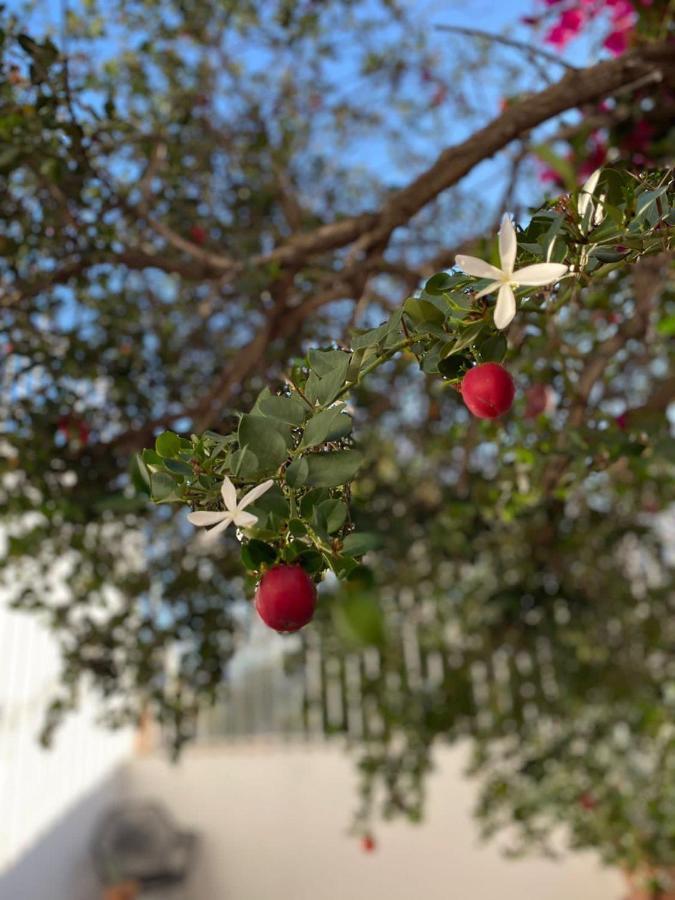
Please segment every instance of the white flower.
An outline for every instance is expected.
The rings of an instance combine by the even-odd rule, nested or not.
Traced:
[[[188,520],[195,526],[217,526],[209,529],[208,536],[213,537],[223,532],[232,524],[239,528],[249,528],[256,523],[257,517],[251,513],[244,512],[245,508],[252,503],[270,489],[274,483],[271,479],[266,481],[250,490],[241,500],[237,502],[236,488],[229,478],[225,477],[221,489],[221,493],[225,506],[225,511],[203,511],[191,512],[188,516]]]
[[[516,271],[513,270],[517,248],[515,229],[508,215],[504,214],[499,232],[500,269],[476,257],[460,255],[456,256],[456,265],[467,274],[478,277],[493,279],[491,283],[475,295],[480,298],[498,289],[498,296],[494,314],[494,321],[497,329],[505,329],[515,316],[516,304],[513,288],[519,286],[544,286],[559,280],[567,271],[567,266],[555,263],[544,263],[527,266]]]
[[[600,175],[602,170],[599,168],[593,172],[581,188],[577,202],[577,208],[579,215],[582,220],[582,230],[587,230],[591,224],[598,225],[604,217],[604,205],[605,195],[603,194],[599,197],[594,210],[594,205],[592,201],[592,196],[597,186]]]

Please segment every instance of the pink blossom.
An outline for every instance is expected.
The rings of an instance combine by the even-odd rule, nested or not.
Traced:
[[[558,24],[552,27],[546,35],[545,38],[546,43],[553,45],[559,49],[563,49],[572,37],[567,30]]]
[[[571,31],[575,36],[579,31],[584,23],[585,17],[584,13],[579,9],[568,9],[563,12],[560,18],[559,24],[563,27]]]
[[[613,55],[618,56],[625,52],[628,47],[629,36],[630,32],[628,30],[612,31],[604,40],[603,45],[606,49],[610,51]]]
[[[645,150],[651,141],[655,132],[653,125],[645,119],[641,119],[635,125],[633,129],[625,140],[625,144],[628,149],[636,152],[640,152]]]
[[[587,18],[587,14],[580,8],[568,8],[562,12],[557,22],[549,31],[545,38],[546,42],[552,44],[560,49],[564,48],[567,43],[578,35],[582,28]]]

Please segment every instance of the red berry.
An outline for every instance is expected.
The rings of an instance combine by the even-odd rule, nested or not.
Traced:
[[[375,840],[372,835],[367,834],[362,837],[361,842],[361,847],[364,853],[372,853],[376,848],[376,844]]]
[[[264,574],[258,586],[255,597],[255,606],[262,620],[272,629],[282,632],[293,632],[299,630],[312,619],[316,604],[316,588],[306,572],[298,565],[277,565]]]
[[[597,805],[597,802],[591,793],[585,792],[579,798],[579,804],[583,809],[587,811],[591,811],[595,809]]]
[[[494,363],[486,363],[470,369],[464,377],[461,384],[461,393],[467,407],[477,417],[490,419],[497,418],[510,409],[515,395],[515,388],[513,380],[509,373],[501,365]]]
[[[533,385],[525,392],[526,406],[524,413],[524,418],[535,418],[543,413],[549,414],[555,410],[557,403],[557,397],[551,386],[538,383]]]
[[[205,243],[207,236],[206,230],[202,226],[198,225],[193,225],[190,230],[190,237],[193,242],[201,246]]]

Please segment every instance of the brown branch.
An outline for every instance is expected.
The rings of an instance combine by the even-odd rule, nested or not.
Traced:
[[[557,83],[510,106],[487,125],[462,142],[444,150],[430,167],[404,187],[392,192],[379,211],[365,213],[323,225],[310,232],[295,235],[283,244],[266,253],[259,254],[244,262],[204,250],[174,232],[169,227],[153,218],[148,219],[150,225],[172,246],[202,265],[201,275],[196,277],[231,279],[248,267],[260,267],[274,264],[279,267],[298,267],[314,256],[353,244],[352,255],[356,257],[386,243],[394,230],[406,223],[437,196],[458,182],[477,165],[532,129],[565,111],[629,89],[635,85],[659,79],[675,85],[675,64],[670,43],[662,42],[638,48],[615,59],[604,61],[583,70],[570,71]],[[94,256],[78,264],[76,274],[99,262]],[[183,263],[175,259],[166,270],[181,273]],[[54,283],[62,283],[68,278],[67,270],[53,275]],[[155,265],[159,259],[149,255],[148,267]]]

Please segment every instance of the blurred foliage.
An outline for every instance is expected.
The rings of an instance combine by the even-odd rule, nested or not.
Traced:
[[[408,4],[267,0],[263,3],[83,0],[66,7],[65,24],[51,3],[3,6],[0,36],[0,300],[2,308],[2,585],[16,607],[34,612],[52,627],[63,650],[64,682],[48,713],[46,740],[86,685],[99,690],[111,725],[156,716],[176,749],[193,736],[198,709],[216,697],[232,654],[248,627],[247,583],[229,536],[215,553],[162,499],[212,509],[224,473],[242,487],[274,474],[279,484],[254,539],[279,554],[291,499],[301,502],[297,540],[319,569],[354,570],[339,595],[320,604],[317,626],[336,656],[368,647],[378,660],[366,698],[385,727],[363,747],[364,818],[382,798],[385,812],[418,818],[435,740],[473,735],[476,769],[486,777],[480,812],[488,832],[514,821],[525,846],[546,843],[552,822],[568,822],[573,842],[628,864],[672,861],[672,748],[668,720],[672,696],[672,574],[657,524],[672,502],[674,446],[665,414],[674,392],[670,361],[675,312],[668,264],[672,235],[668,126],[657,118],[669,101],[665,85],[646,83],[608,102],[627,115],[601,133],[609,163],[585,220],[574,197],[562,194],[533,215],[518,239],[522,263],[562,259],[576,270],[556,291],[520,291],[521,309],[505,341],[492,327],[490,302],[473,300],[466,276],[430,273],[451,266],[455,248],[470,236],[483,256],[497,262],[491,232],[495,216],[518,206],[515,174],[544,136],[527,136],[502,165],[503,196],[471,183],[447,191],[397,232],[372,272],[359,271],[359,249],[329,248],[308,258],[272,254],[305,234],[369,212],[498,104],[504,84],[523,98],[540,87],[541,71],[498,46],[462,40],[440,45]],[[503,356],[520,390],[514,412],[500,424],[471,421],[454,388],[466,365]],[[410,680],[400,638],[411,622],[420,628],[426,650],[440,658],[444,677]],[[583,117],[577,137],[546,134],[548,163],[567,154],[558,141],[577,140],[578,151],[566,168],[570,191],[594,145],[595,124]],[[301,462],[326,453],[360,453],[357,466],[311,485]],[[647,112],[651,130],[643,165],[619,138],[626,121],[637,128]],[[313,377],[318,391],[299,420],[283,418]],[[250,542],[242,548],[251,573],[259,571],[270,551]],[[269,440],[241,413],[252,410],[268,420]],[[354,305],[366,313],[358,334],[351,328]],[[294,485],[288,479],[290,452],[299,458]]]

